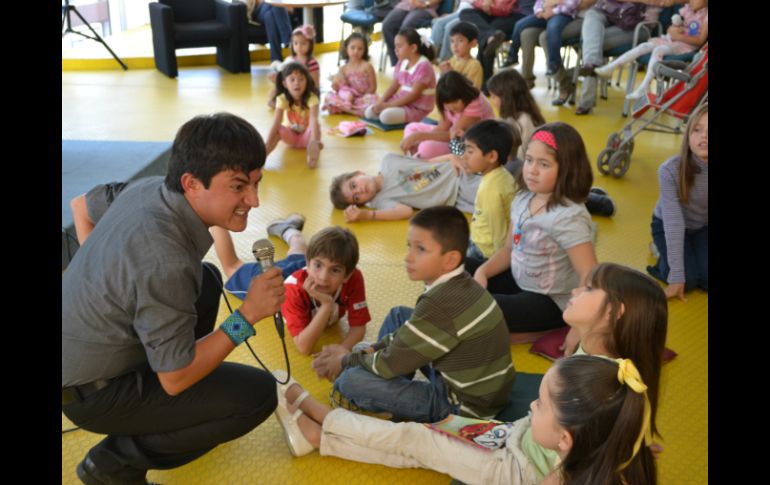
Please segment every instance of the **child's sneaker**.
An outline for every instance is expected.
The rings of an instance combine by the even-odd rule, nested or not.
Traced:
[[[600,187],[591,187],[590,192],[591,193],[592,193],[604,196],[608,196],[608,192],[604,189]]]
[[[608,196],[590,192],[588,198],[585,203],[589,213],[609,217],[615,213],[615,205],[613,200]]]
[[[645,96],[647,92],[646,90],[646,86],[640,86],[640,87],[625,96],[625,100],[626,99],[630,101],[634,101],[641,98]]]
[[[268,225],[266,230],[268,235],[282,238],[283,233],[288,229],[291,228],[301,231],[304,226],[305,218],[302,214],[296,213],[290,213],[286,218],[275,220]]]
[[[608,65],[598,67],[594,68],[594,73],[598,76],[606,79],[610,78],[614,68],[612,68]]]

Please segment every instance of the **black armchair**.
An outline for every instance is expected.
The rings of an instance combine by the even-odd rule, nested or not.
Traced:
[[[251,61],[249,49],[249,44],[259,44],[263,45],[268,44],[268,38],[264,25],[256,25],[247,22],[246,27],[246,44],[243,56],[243,72],[250,72],[251,66]]]
[[[221,0],[161,0],[149,4],[155,63],[158,70],[173,78],[178,75],[175,49],[182,48],[216,46],[216,61],[219,66],[232,73],[249,72],[243,62],[244,56],[248,56],[248,47],[246,41],[246,5],[240,2],[232,3]]]

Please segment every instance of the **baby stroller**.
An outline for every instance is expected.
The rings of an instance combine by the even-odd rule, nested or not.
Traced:
[[[667,133],[680,134],[690,115],[698,107],[708,100],[708,43],[706,43],[693,58],[692,62],[688,65],[678,61],[664,61],[656,63],[653,67],[657,82],[657,93],[649,93],[638,101],[632,113],[632,119],[618,132],[611,133],[604,149],[598,154],[597,167],[600,173],[620,178],[627,172],[634,146],[634,138],[643,130]],[[673,126],[661,120],[663,113],[674,118]]]

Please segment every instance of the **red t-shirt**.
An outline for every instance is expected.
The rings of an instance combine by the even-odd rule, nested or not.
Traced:
[[[312,299],[303,287],[305,281],[308,275],[307,269],[305,268],[296,271],[284,281],[285,291],[285,300],[282,306],[282,312],[287,328],[292,336],[297,336],[309,324],[320,305]],[[348,313],[348,322],[350,327],[363,326],[371,320],[366,301],[363,274],[356,268],[348,280],[343,284],[338,293],[336,301],[339,310],[338,319]]]

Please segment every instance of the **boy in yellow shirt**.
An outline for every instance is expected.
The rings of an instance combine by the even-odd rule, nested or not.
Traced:
[[[442,74],[452,70],[459,72],[469,79],[476,88],[482,90],[483,70],[480,62],[471,56],[471,49],[477,46],[478,40],[478,29],[474,24],[464,21],[460,21],[451,28],[450,33],[450,45],[453,56],[439,65]]]

